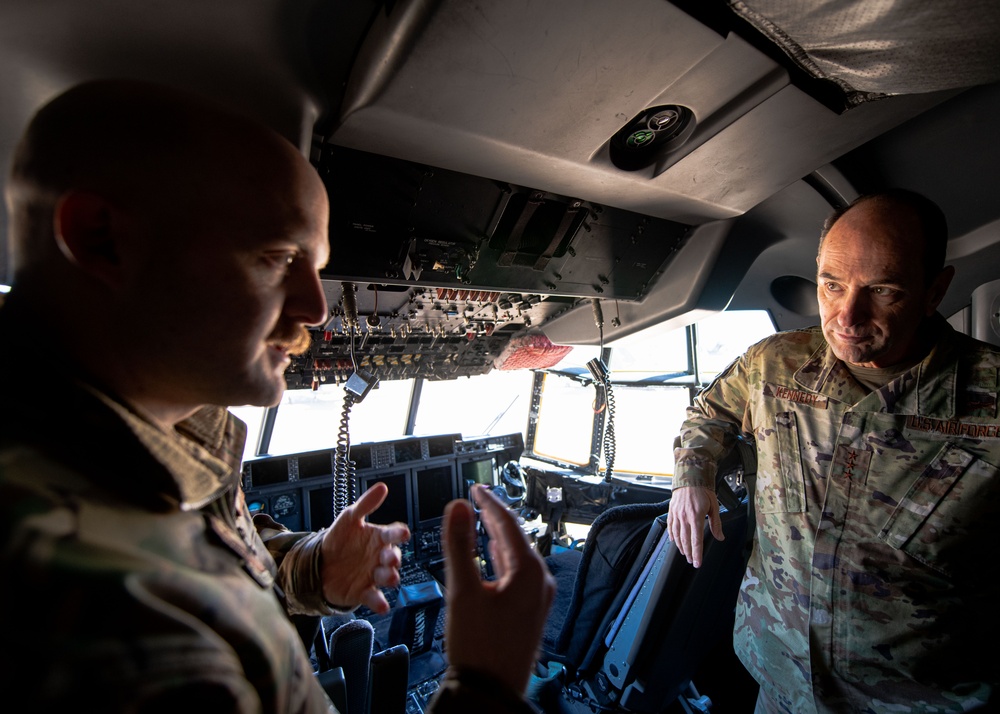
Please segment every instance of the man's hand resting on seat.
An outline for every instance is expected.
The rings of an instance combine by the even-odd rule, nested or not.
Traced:
[[[724,540],[719,504],[716,494],[710,489],[695,486],[679,487],[672,491],[669,506],[667,524],[670,538],[677,546],[682,555],[696,568],[700,567],[703,555],[703,539],[705,519],[708,516],[711,533],[718,540]]]

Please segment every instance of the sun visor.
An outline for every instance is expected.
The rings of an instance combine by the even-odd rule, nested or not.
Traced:
[[[529,334],[512,339],[493,363],[497,370],[542,369],[553,366],[563,359],[573,348],[568,345],[555,345],[546,337],[542,334]]]
[[[785,0],[730,1],[730,8],[778,47],[805,72],[814,78],[832,81],[843,90],[848,107],[893,95],[918,94],[971,87],[1000,80],[1000,4],[994,0],[962,0],[954,3],[937,0],[907,0],[892,2],[821,0],[808,3],[808,11],[803,11],[804,3]]]

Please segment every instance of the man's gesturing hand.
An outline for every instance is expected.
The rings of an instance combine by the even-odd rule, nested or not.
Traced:
[[[390,607],[379,587],[394,587],[400,583],[401,552],[397,545],[409,539],[411,533],[405,524],[378,525],[367,522],[366,517],[377,509],[385,499],[389,488],[383,483],[376,483],[353,504],[342,511],[325,534],[322,547],[323,563],[323,595],[328,602],[350,610],[362,603],[376,613],[386,613]]]
[[[472,492],[490,540],[490,552],[496,577],[495,581],[483,581],[475,557],[475,530],[473,509],[467,501],[457,500],[450,503],[445,512],[446,577],[447,599],[446,645],[450,665],[456,669],[480,671],[506,683],[515,691],[523,694],[537,656],[542,631],[555,591],[555,582],[542,559],[531,547],[515,517],[483,486],[475,486]]]

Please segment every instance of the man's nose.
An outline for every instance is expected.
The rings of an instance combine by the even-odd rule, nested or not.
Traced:
[[[286,311],[298,322],[305,325],[316,325],[323,324],[328,316],[328,307],[322,282],[317,271],[307,268],[291,282],[286,303]]]
[[[838,314],[838,323],[844,327],[848,327],[859,324],[866,321],[870,316],[870,304],[865,290],[848,290],[841,304]]]

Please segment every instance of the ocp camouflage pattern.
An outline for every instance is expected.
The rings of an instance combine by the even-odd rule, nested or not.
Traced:
[[[714,486],[715,466],[740,434],[756,440],[758,459],[755,496],[756,538],[737,604],[734,644],[740,659],[782,711],[794,714],[817,712],[920,713],[965,712],[984,705],[1000,686],[1000,660],[994,649],[1000,635],[1000,579],[996,571],[1000,510],[1000,421],[997,402],[1000,350],[956,332],[938,315],[931,323],[936,345],[922,362],[874,393],[861,386],[830,350],[818,328],[778,333],[749,348],[697,397],[681,430],[674,486]]]

